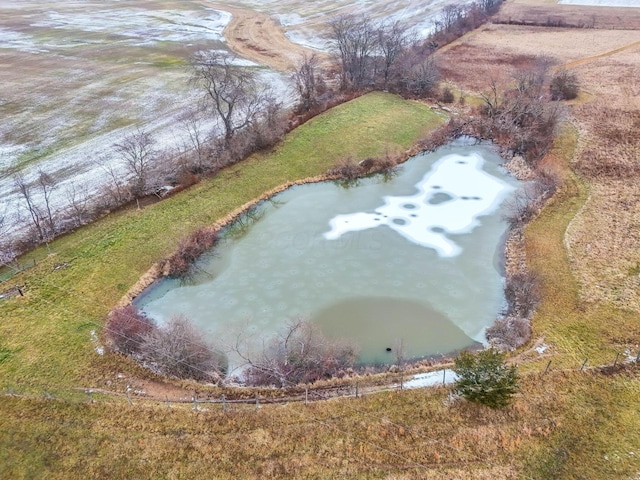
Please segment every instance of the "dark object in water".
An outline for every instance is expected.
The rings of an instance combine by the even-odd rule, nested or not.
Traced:
[[[392,348],[391,347],[387,347],[386,350],[387,352],[391,352],[392,350]]]

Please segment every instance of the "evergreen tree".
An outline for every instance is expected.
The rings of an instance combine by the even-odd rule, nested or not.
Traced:
[[[494,349],[487,349],[474,354],[466,351],[460,353],[455,360],[454,372],[457,374],[458,378],[454,386],[454,392],[473,402],[479,403],[494,408],[506,407],[511,401],[512,395],[518,391],[518,376],[516,366],[508,366],[505,362],[503,354]]]

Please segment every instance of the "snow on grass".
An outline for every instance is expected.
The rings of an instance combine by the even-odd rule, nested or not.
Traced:
[[[19,156],[28,149],[25,145],[17,145],[8,143],[4,143],[0,142],[0,171],[11,166],[15,162]]]
[[[431,372],[413,375],[408,381],[403,382],[402,388],[409,389],[421,388],[454,383],[458,378],[454,371],[450,369],[444,369]]]
[[[142,39],[144,44],[151,44],[163,41],[180,42],[211,40],[223,41],[222,32],[231,19],[231,13],[210,9],[200,11],[192,10],[177,11],[173,10],[113,9],[108,10],[88,11],[77,10],[60,12],[56,11],[50,11],[46,13],[47,18],[33,23],[32,26],[48,29],[60,29],[77,30],[85,32],[103,33],[136,39]],[[133,41],[134,46],[139,44]]]
[[[26,52],[33,53],[40,53],[47,52],[47,50],[41,47],[37,46],[33,36],[9,29],[8,28],[0,27],[0,51],[7,49],[15,49]]]
[[[274,6],[262,9],[274,14],[285,28],[287,37],[293,42],[315,49],[323,51],[329,51],[330,47],[324,25],[331,15],[345,14],[368,15],[375,20],[390,23],[397,21],[407,25],[411,32],[419,38],[424,38],[432,32],[434,22],[446,6],[453,4],[460,6],[471,4],[473,0],[456,1],[448,0],[422,0],[418,1],[404,0],[383,3],[361,0],[356,2],[331,2],[317,6],[315,10],[308,11]]]

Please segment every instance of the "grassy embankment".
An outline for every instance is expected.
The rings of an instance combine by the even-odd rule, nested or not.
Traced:
[[[0,367],[0,388],[11,388],[17,391],[52,392],[80,386],[102,386],[125,366],[120,357],[96,355],[91,338],[91,331],[99,331],[104,315],[153,263],[173,250],[181,239],[200,226],[211,224],[243,204],[284,183],[324,173],[340,159],[349,156],[357,159],[404,151],[417,139],[440,123],[441,118],[422,104],[404,101],[392,95],[371,94],[338,107],[318,117],[290,134],[282,145],[270,153],[257,155],[169,199],[144,209],[119,212],[57,240],[50,245],[51,256],[44,247],[35,251],[22,261],[29,263],[32,257],[38,259],[37,266],[11,279],[7,287],[25,283],[27,292],[25,297],[0,302],[0,351],[4,352]],[[69,266],[55,270],[55,266],[65,263]]]

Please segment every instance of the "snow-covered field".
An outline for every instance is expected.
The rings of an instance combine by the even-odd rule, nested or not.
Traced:
[[[174,149],[184,144],[184,133],[178,118],[202,97],[189,86],[188,60],[193,53],[202,49],[225,49],[223,30],[232,17],[228,12],[206,6],[206,2],[169,0],[120,0],[116,2],[101,2],[38,0],[0,0],[0,119],[0,217],[5,216],[6,222],[0,233],[4,238],[18,236],[27,222],[27,211],[14,185],[13,176],[21,172],[29,182],[42,170],[55,178],[59,185],[52,197],[54,208],[62,208],[67,201],[65,191],[70,185],[93,196],[109,179],[101,164],[115,162],[112,145],[139,128],[151,133],[160,148]],[[451,0],[424,0],[304,2],[300,0],[248,0],[234,5],[266,12],[280,20],[291,40],[320,49],[328,48],[322,34],[329,15],[339,13],[369,13],[375,19],[403,19],[421,34],[429,30],[433,18],[446,4],[462,2]],[[265,80],[284,96],[288,95],[286,75],[261,68]]]

